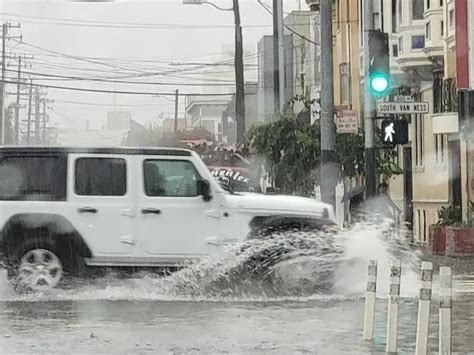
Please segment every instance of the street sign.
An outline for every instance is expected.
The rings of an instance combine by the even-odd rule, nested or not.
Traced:
[[[424,114],[429,113],[429,104],[426,102],[379,102],[377,105],[377,112],[380,114]]]
[[[394,146],[398,144],[404,144],[408,143],[408,122],[405,120],[399,120],[387,119],[382,122],[381,128],[382,130],[382,141],[384,145],[389,146]]]
[[[335,120],[337,131],[337,133],[356,134],[358,133],[358,112],[353,110],[338,110],[336,115]]]

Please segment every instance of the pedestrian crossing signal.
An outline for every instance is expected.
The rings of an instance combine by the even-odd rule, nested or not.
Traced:
[[[387,146],[393,146],[399,144],[404,144],[408,143],[408,121],[404,120],[385,119],[382,122],[381,130],[382,129],[381,136],[383,144]]]

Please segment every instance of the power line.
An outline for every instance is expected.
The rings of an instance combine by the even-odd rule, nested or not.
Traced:
[[[79,101],[61,100],[56,100],[55,98],[54,103],[61,103],[78,105],[93,106],[102,106],[123,107],[162,107],[165,105],[156,103],[150,104],[118,104],[100,103],[96,103]],[[174,105],[174,103],[172,104],[168,104],[170,105]]]
[[[292,33],[304,40],[315,45],[319,46],[320,44],[307,38],[307,37],[299,33],[288,26],[289,25],[284,24],[284,27]],[[271,9],[265,4],[258,0],[257,0],[259,5],[261,6],[271,15],[273,15],[273,13]],[[305,23],[301,25],[307,25],[307,23]],[[295,25],[297,24],[292,24]]]
[[[81,20],[69,18],[56,18],[35,16],[31,16],[9,13],[0,12],[0,15],[9,17],[13,18],[30,19],[42,20],[40,21],[31,21],[21,20],[22,22],[27,23],[49,25],[74,26],[79,27],[119,28],[120,29],[226,29],[224,28],[233,29],[235,25],[209,25],[181,23],[145,23],[123,22],[116,22],[93,20],[95,21],[87,20]],[[243,25],[242,28],[268,28],[273,25],[268,24],[251,24],[247,25]]]
[[[127,91],[117,90],[106,90],[86,88],[73,87],[65,86],[51,85],[32,83],[31,85],[36,87],[40,87],[56,89],[65,90],[87,92],[104,93],[113,94],[138,95],[149,95],[153,96],[157,95],[168,96],[175,96],[175,93],[167,92],[169,93],[155,92]],[[230,96],[235,95],[232,93],[180,93],[179,96]],[[5,83],[12,84],[17,84],[17,81],[4,81]],[[24,84],[22,81],[20,84]]]
[[[59,75],[43,73],[23,71],[24,74],[28,75],[45,77],[50,79],[55,78],[56,80],[65,79],[81,81],[91,81],[109,83],[119,83],[139,85],[176,86],[232,86],[234,83],[225,84],[221,83],[181,83],[159,82],[143,82],[120,80],[113,80],[98,78],[89,78],[74,76]],[[11,72],[17,72],[16,70],[6,69],[6,71]],[[33,79],[38,80],[45,80],[47,79],[35,78]]]

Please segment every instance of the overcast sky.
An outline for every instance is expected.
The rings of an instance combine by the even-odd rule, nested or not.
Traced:
[[[207,63],[232,59],[220,55],[224,46],[234,46],[233,12],[223,12],[206,5],[183,5],[181,0],[154,0],[107,2],[98,3],[38,0],[34,1],[0,1],[1,20],[21,24],[21,29],[11,28],[8,33],[12,36],[22,35],[24,45],[13,40],[8,41],[9,52],[33,55],[34,59],[26,61],[32,66],[22,69],[26,72],[43,74],[45,79],[39,83],[51,85],[110,90],[171,93],[177,88],[182,93],[203,92],[203,87],[189,85],[209,84],[205,91],[226,92],[232,87],[233,66],[213,67],[210,75],[198,75],[203,70],[190,66],[170,66],[171,63]],[[156,119],[161,113],[173,115],[174,109],[173,97],[159,97],[70,91],[48,88],[48,98],[53,100],[51,116],[53,120],[62,126],[73,127],[84,127],[87,119],[94,128],[104,125],[107,111],[118,110],[130,110],[136,120],[144,124]],[[264,35],[272,33],[272,17],[254,0],[241,0],[241,14],[246,55],[248,61],[256,61],[257,42]],[[134,84],[80,81],[76,77],[115,79],[132,81],[165,82],[174,85],[138,85]],[[284,0],[284,11],[298,10],[300,0]],[[10,80],[15,80],[16,61],[10,59],[7,74]],[[160,76],[151,76],[145,73],[174,70],[187,70]],[[232,1],[214,0],[220,7],[231,7]],[[247,73],[246,79],[255,80],[256,71]],[[184,112],[184,98],[180,98],[180,112]],[[8,92],[15,91],[15,85],[8,85]],[[301,0],[301,8],[306,10],[305,0]],[[223,87],[213,86],[222,81]],[[264,0],[270,6],[271,0]],[[9,103],[15,98],[9,97]]]

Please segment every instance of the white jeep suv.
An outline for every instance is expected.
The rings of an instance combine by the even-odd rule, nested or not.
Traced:
[[[46,290],[56,286],[67,273],[73,275],[85,267],[175,267],[186,261],[216,252],[225,244],[242,242],[256,229],[284,223],[335,224],[332,207],[308,198],[233,193],[221,187],[198,155],[191,150],[163,148],[145,149],[123,148],[3,147],[0,151],[0,250],[10,278],[21,282],[22,286],[35,291]]]

